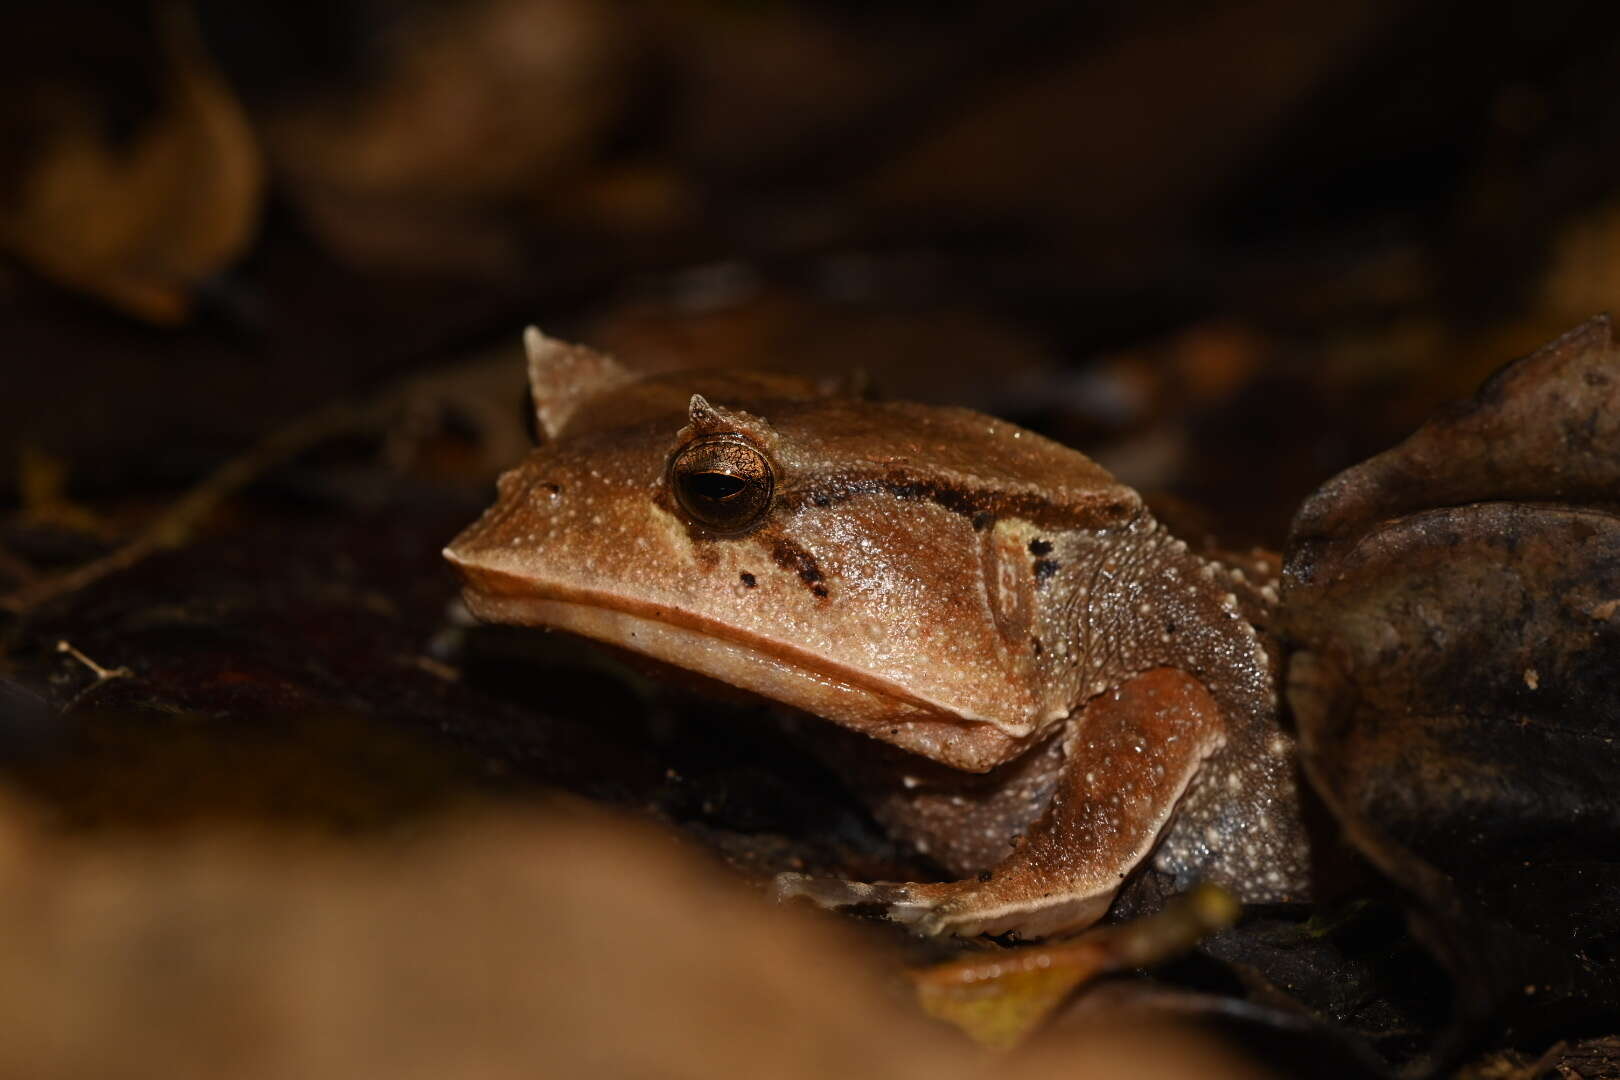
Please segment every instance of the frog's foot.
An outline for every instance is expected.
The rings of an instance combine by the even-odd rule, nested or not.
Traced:
[[[862,883],[780,874],[773,890],[779,899],[801,897],[828,908],[881,915],[912,927],[918,934],[967,936],[1013,932],[1027,938],[1083,928],[1103,916],[1126,877],[1147,858],[1202,762],[1222,744],[1224,728],[1215,702],[1197,679],[1173,668],[1148,671],[1088,703],[1066,744],[1063,771],[1051,803],[1006,859],[979,877],[944,883]]]
[[[818,878],[796,873],[781,873],[774,879],[772,894],[777,901],[797,899],[807,900],[822,908],[854,914],[872,914],[909,925],[917,926],[931,918],[932,905],[923,895],[923,891],[937,886],[908,883],[871,883],[829,878]]]
[[[965,937],[983,934],[998,935],[1013,931],[1024,937],[1036,937],[1067,928],[1085,926],[1103,915],[1112,899],[1112,888],[1102,897],[1075,897],[1068,903],[1051,903],[1032,913],[1027,905],[999,903],[985,893],[980,880],[939,883],[870,883],[785,873],[777,875],[772,890],[776,900],[803,899],[830,910],[852,914],[878,916],[907,926],[922,937],[946,934]]]

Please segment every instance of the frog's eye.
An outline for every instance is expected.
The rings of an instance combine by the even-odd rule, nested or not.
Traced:
[[[697,524],[718,533],[739,533],[756,525],[770,508],[774,486],[774,472],[767,457],[739,434],[705,436],[687,444],[672,457],[668,469],[668,482],[680,507]]]

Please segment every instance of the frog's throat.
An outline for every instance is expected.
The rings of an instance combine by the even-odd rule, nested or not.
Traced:
[[[800,648],[736,630],[675,608],[636,604],[615,596],[536,583],[517,576],[461,566],[468,579],[463,601],[480,620],[547,627],[601,641],[698,673],[816,715],[897,746],[963,770],[981,773],[1010,758],[1027,743],[1036,725],[1001,722],[920,697],[892,681],[841,666]]]

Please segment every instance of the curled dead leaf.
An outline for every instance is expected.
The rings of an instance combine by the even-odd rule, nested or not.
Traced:
[[[1607,319],[1600,317],[1497,373],[1472,399],[1451,408],[1401,444],[1324,484],[1297,515],[1285,572],[1286,631],[1294,646],[1286,690],[1301,733],[1302,763],[1355,849],[1414,898],[1418,929],[1453,973],[1459,990],[1457,1039],[1496,1017],[1522,1031],[1620,1008],[1620,717],[1620,621],[1610,618],[1620,585],[1620,357]]]
[[[5,188],[11,193],[0,205],[0,245],[43,276],[96,297],[136,317],[160,324],[180,323],[190,314],[195,286],[239,258],[254,237],[265,185],[261,156],[241,108],[204,51],[187,10],[166,5],[155,20],[157,48],[151,62],[163,67],[157,108],[125,141],[110,134],[107,104],[89,87],[59,83],[39,91],[35,121],[41,133],[35,150],[19,162],[19,173]]]

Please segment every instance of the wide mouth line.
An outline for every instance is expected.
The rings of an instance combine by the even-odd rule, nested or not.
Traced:
[[[472,563],[452,555],[451,560],[467,570],[469,588],[492,598],[573,604],[621,614],[695,633],[741,647],[765,659],[781,662],[809,678],[836,682],[889,699],[899,704],[957,722],[997,724],[989,720],[911,693],[890,680],[840,664],[793,645],[750,633],[675,606],[642,602],[599,591],[539,581]]]

